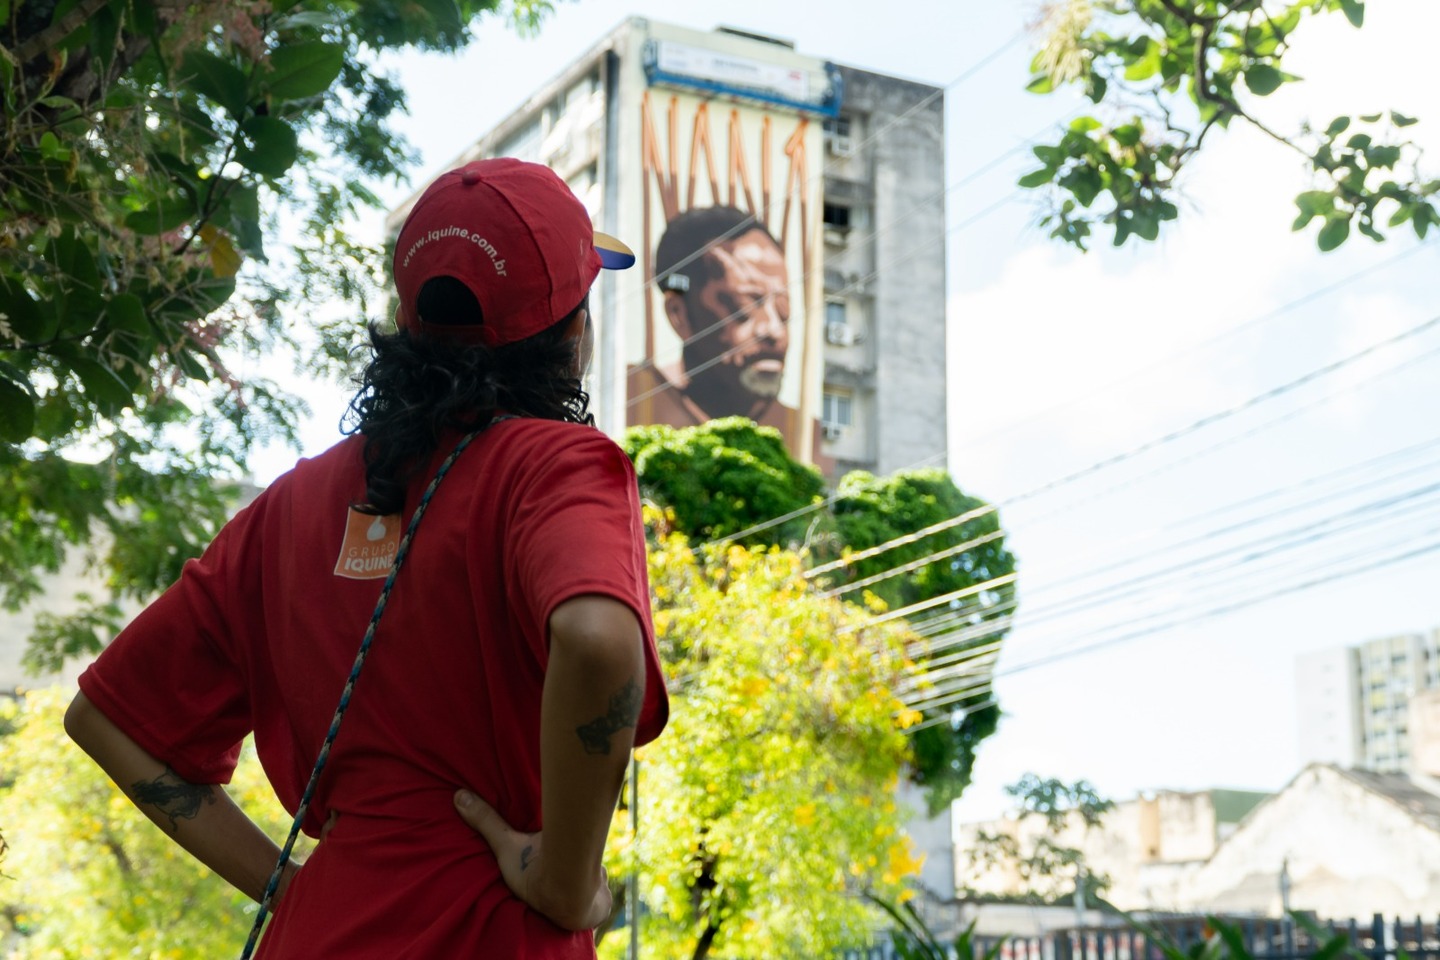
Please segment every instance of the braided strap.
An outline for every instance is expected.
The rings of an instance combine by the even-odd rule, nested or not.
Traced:
[[[442,464],[423,494],[398,547],[394,562],[383,586],[326,735],[301,799],[288,836],[267,885],[240,960],[250,960],[259,940],[264,922],[302,826],[319,779],[323,771],[372,643],[379,622],[386,608],[390,594],[402,564],[408,553],[412,539],[430,501],[442,480],[463,451],[485,428],[466,435]],[[513,418],[509,416],[497,416],[490,423]]]

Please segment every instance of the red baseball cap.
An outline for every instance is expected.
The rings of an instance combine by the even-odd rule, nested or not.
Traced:
[[[399,307],[396,324],[403,330],[475,341],[494,347],[526,339],[552,326],[581,303],[601,269],[626,269],[635,263],[635,254],[621,242],[594,230],[588,212],[566,184],[550,167],[509,158],[475,161],[440,175],[419,197],[398,234],[393,264]],[[437,277],[451,277],[463,283],[475,296],[483,312],[483,322],[473,327],[428,323],[418,316],[417,299],[425,283]]]

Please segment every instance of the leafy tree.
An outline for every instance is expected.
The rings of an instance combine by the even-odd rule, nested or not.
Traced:
[[[963,494],[942,469],[904,470],[883,479],[858,470],[843,477],[821,510],[823,487],[818,472],[791,459],[778,432],[736,417],[690,428],[640,427],[627,432],[623,443],[635,462],[643,493],[673,512],[676,529],[699,540],[747,533],[740,541],[753,545],[806,546],[817,570],[833,569],[813,579],[823,589],[858,599],[864,590],[893,611],[913,610],[911,622],[922,622],[937,657],[931,662],[960,690],[990,669],[988,660],[1006,633],[1015,609],[1014,558],[1005,548],[997,511],[979,499]],[[932,815],[945,807],[969,785],[976,747],[998,726],[998,706],[976,704],[985,694],[968,699],[940,698],[913,734],[912,781],[924,787]],[[867,559],[863,551],[956,519],[964,519]],[[793,519],[750,532],[751,528],[794,513]]]
[[[643,493],[672,510],[677,529],[696,538],[725,538],[741,532],[752,526],[811,506],[820,499],[824,484],[819,470],[792,459],[778,430],[760,427],[743,417],[729,417],[686,428],[657,425],[632,428],[622,437],[622,445],[635,464]],[[803,515],[791,521],[746,536],[740,541],[751,544],[798,544],[806,541],[813,516]]]
[[[66,655],[93,650],[118,617],[115,599],[149,597],[214,534],[230,499],[217,478],[243,476],[248,449],[266,439],[292,440],[302,405],[256,372],[257,357],[302,357],[311,373],[335,373],[377,306],[382,256],[349,236],[342,225],[357,209],[379,203],[365,183],[402,174],[413,153],[388,125],[405,100],[397,83],[375,67],[380,52],[398,48],[456,49],[469,41],[471,19],[497,8],[501,0],[431,0],[399,5],[371,0],[199,0],[0,0],[0,471],[8,480],[0,486],[0,602],[13,610],[36,597],[44,573],[56,571],[69,551],[79,549],[105,575],[112,593],[43,631],[32,662],[51,668]],[[548,0],[514,0],[505,7],[531,29],[549,7]],[[279,257],[268,241],[283,223],[297,240]]]
[[[1005,789],[1007,794],[1016,800],[1016,806],[1004,829],[994,832],[983,830],[976,832],[968,851],[976,880],[1000,870],[1018,880],[1020,897],[1030,902],[1053,903],[1071,897],[1080,886],[1086,903],[1091,905],[1110,884],[1110,877],[1089,867],[1082,847],[1089,832],[1101,825],[1106,815],[1114,808],[1114,802],[1102,797],[1092,785],[1083,779],[1070,783],[1029,773]],[[975,886],[966,884],[972,895],[977,892]]]
[[[679,533],[660,536],[649,557],[658,637],[673,689],[671,723],[665,735],[640,751],[639,838],[630,833],[628,810],[617,816],[608,863],[614,877],[640,869],[645,955],[670,958],[823,956],[867,939],[879,915],[859,894],[870,889],[890,899],[905,897],[903,880],[918,869],[893,792],[909,750],[901,726],[919,719],[897,699],[896,690],[913,672],[903,654],[908,634],[900,623],[869,624],[871,610],[819,596],[807,586],[797,554],[737,546],[697,553]],[[622,956],[625,936],[602,940],[604,956]]]
[[[1044,44],[1032,63],[1031,91],[1044,94],[1069,84],[1078,84],[1103,113],[1075,118],[1058,141],[1033,148],[1043,166],[1020,179],[1023,187],[1051,189],[1056,204],[1044,221],[1054,237],[1084,249],[1095,227],[1110,227],[1117,247],[1133,236],[1154,241],[1162,224],[1178,217],[1177,195],[1183,172],[1215,129],[1225,130],[1237,120],[1302,156],[1315,183],[1297,196],[1296,231],[1318,221],[1317,244],[1322,251],[1334,250],[1350,237],[1352,229],[1376,241],[1407,222],[1421,239],[1440,222],[1440,180],[1421,173],[1418,148],[1404,131],[1418,121],[1396,110],[1336,118],[1294,131],[1275,130],[1262,116],[1263,100],[1284,85],[1301,80],[1283,67],[1294,36],[1314,17],[1339,12],[1357,29],[1364,23],[1365,0],[1055,0],[1046,7]]]
[[[6,860],[6,901],[3,916],[12,936],[15,958],[131,957],[206,958],[239,955],[256,906],[184,852],[142,815],[64,733],[62,720],[70,693],[54,689],[28,693],[21,703],[6,702],[3,719],[9,729],[0,740],[0,768],[8,772],[0,794],[0,816],[12,845]],[[229,789],[240,805],[272,835],[282,835],[290,823],[269,788],[257,759],[247,750]]]

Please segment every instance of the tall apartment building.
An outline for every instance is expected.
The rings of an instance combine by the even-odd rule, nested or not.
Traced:
[[[943,90],[803,55],[789,42],[728,28],[704,33],[636,18],[624,22],[466,150],[456,163],[492,156],[514,156],[554,167],[587,206],[598,227],[627,241],[640,256],[638,269],[602,278],[591,299],[599,339],[590,388],[598,421],[610,433],[641,422],[686,425],[737,413],[782,430],[794,454],[834,475],[859,468],[883,474],[941,455],[946,443]],[[392,213],[391,228],[397,231],[409,203]]]
[[[1440,627],[1429,633],[1412,633],[1374,639],[1359,645],[1314,653],[1300,659],[1297,672],[1302,761],[1331,763],[1386,773],[1410,773],[1413,759],[1412,700],[1425,691],[1440,689]]]

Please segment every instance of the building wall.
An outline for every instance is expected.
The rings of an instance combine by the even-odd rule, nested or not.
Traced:
[[[1436,651],[1436,635],[1415,633],[1371,640],[1358,647],[1361,729],[1363,747],[1362,764],[1369,769],[1382,772],[1405,772],[1409,767],[1410,750],[1408,702],[1412,695],[1440,683],[1435,671],[1440,667],[1440,651]]]
[[[833,388],[848,386],[866,400],[867,414],[854,438],[843,438],[827,448],[846,467],[861,467],[883,475],[943,453],[947,445],[943,98],[934,87],[841,66],[845,92],[841,115],[850,119],[853,156],[844,159],[830,152],[826,173],[826,203],[850,208],[851,224],[847,236],[827,232],[827,253],[834,263],[826,272],[827,296],[844,298],[865,338],[858,348],[826,346],[826,383]]]
[[[1435,779],[1440,777],[1440,688],[1424,691],[1411,698],[1409,706],[1410,719],[1409,723],[1411,743],[1411,768],[1409,772],[1412,776]]]
[[[1333,917],[1367,917],[1375,913],[1410,915],[1433,912],[1440,899],[1440,833],[1424,827],[1400,804],[1366,789],[1333,768],[1317,764],[1306,769],[1286,789],[1261,806],[1187,883],[1180,907],[1198,910],[1254,911],[1276,915],[1280,909],[1280,871],[1284,863],[1291,877],[1291,907]]]
[[[1300,754],[1303,763],[1331,763],[1346,767],[1359,766],[1364,753],[1360,722],[1360,691],[1359,660],[1356,650],[1349,648],[1338,648],[1305,655],[1297,663],[1297,701],[1299,722]]]
[[[54,685],[73,686],[86,662],[72,662],[57,674],[33,674],[24,667],[21,662],[38,615],[43,612],[61,617],[75,612],[80,608],[76,593],[87,593],[99,600],[109,595],[103,579],[86,569],[85,563],[76,551],[72,551],[60,572],[43,578],[43,597],[16,613],[0,610],[0,694]]]
[[[1053,842],[1080,850],[1090,870],[1110,877],[1107,899],[1122,909],[1175,909],[1180,899],[1180,885],[1217,849],[1227,826],[1215,804],[1216,791],[1186,792],[1164,791],[1115,804],[1098,828],[1086,828],[1078,814],[1070,818]],[[980,832],[1013,836],[1023,853],[1047,832],[1043,818],[1033,816],[1019,822],[1010,819],[960,826],[956,835],[957,887],[993,896],[1019,896],[1029,892],[1015,866],[986,867],[976,862],[976,837]],[[1254,804],[1262,795],[1238,794]],[[1052,895],[1064,890],[1039,891]],[[1250,809],[1243,803],[1236,809]]]

